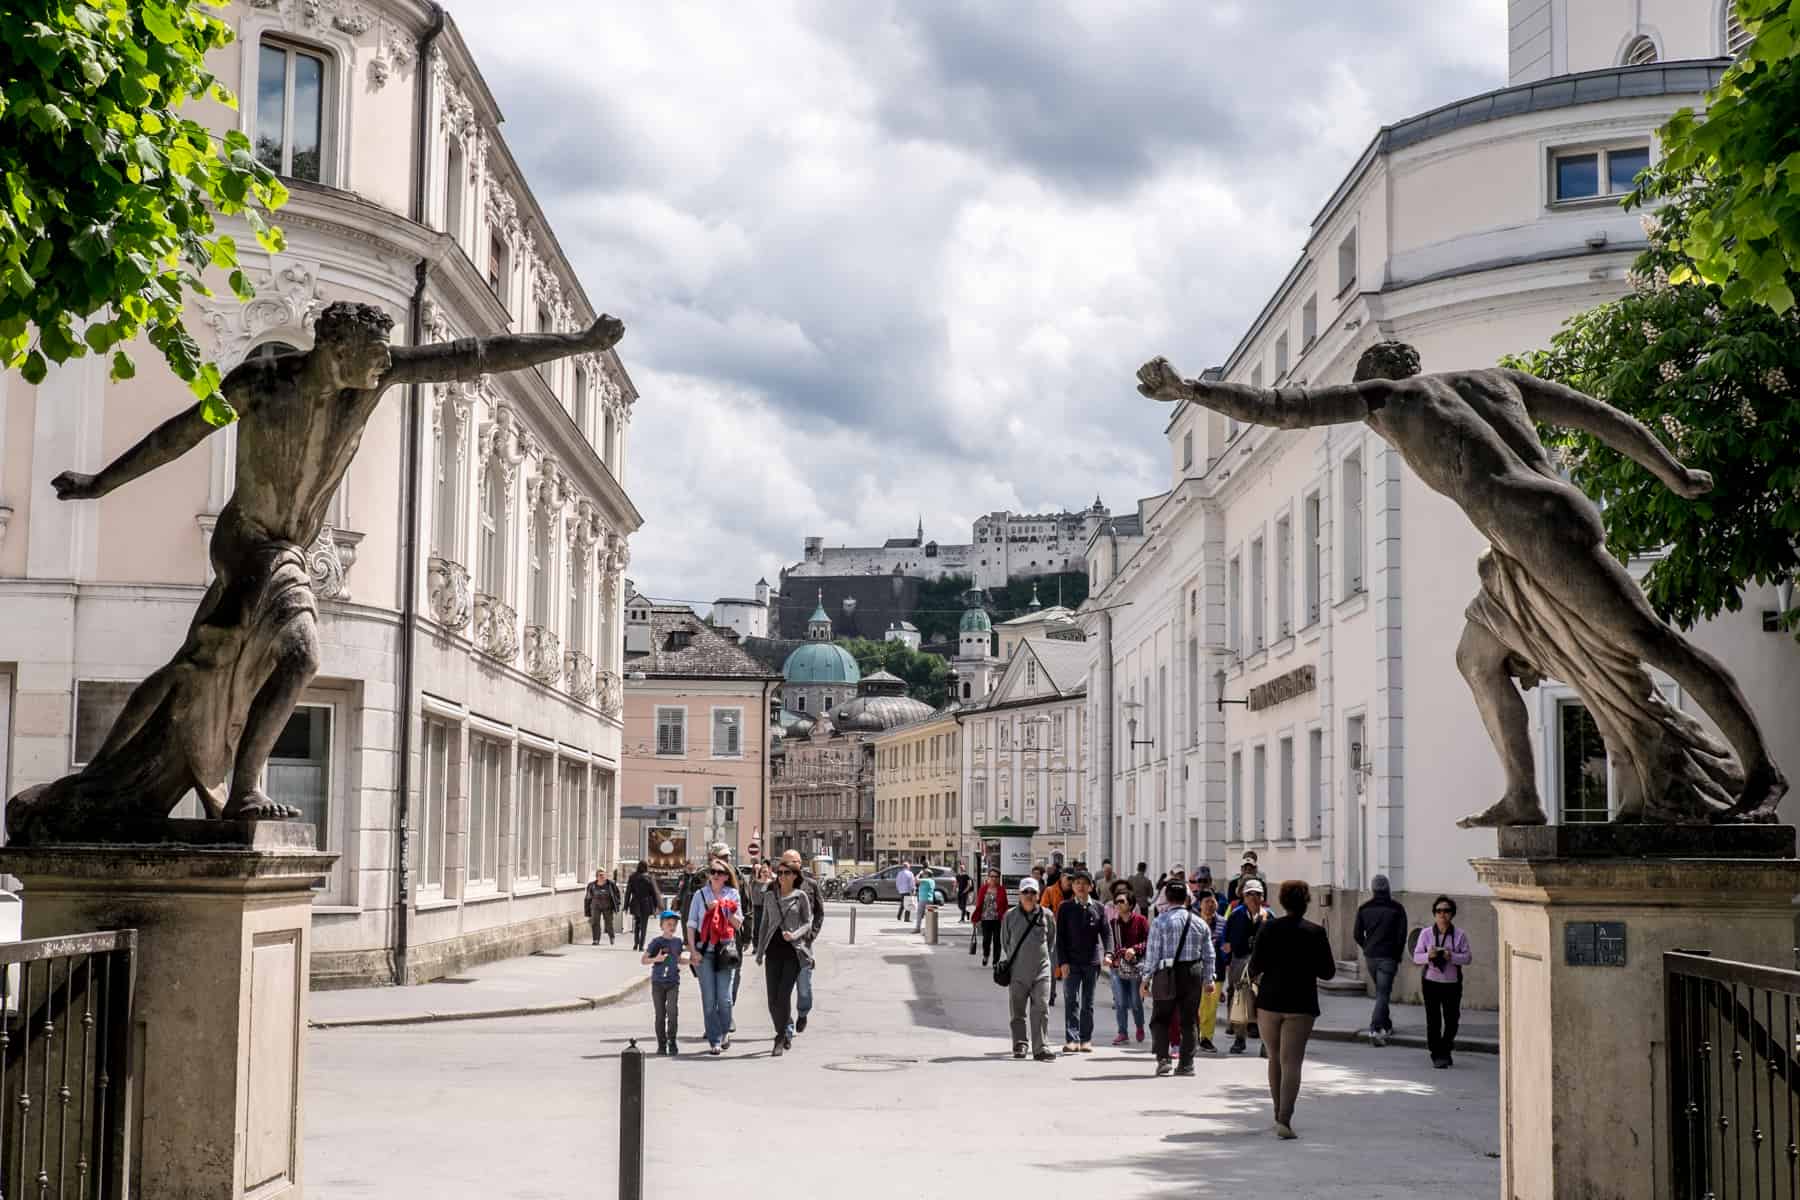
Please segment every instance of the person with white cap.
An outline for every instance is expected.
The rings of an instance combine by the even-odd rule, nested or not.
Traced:
[[[1267,881],[1260,871],[1256,851],[1246,851],[1241,862],[1239,874],[1228,881],[1226,898],[1227,903],[1241,899],[1244,885],[1251,879],[1255,879],[1262,883],[1266,897]]]
[[[1227,921],[1225,939],[1230,951],[1227,992],[1234,1040],[1228,1052],[1241,1055],[1246,1050],[1246,1034],[1254,1031],[1255,998],[1247,995],[1248,1005],[1238,999],[1239,989],[1247,989],[1245,974],[1258,936],[1270,918],[1265,902],[1266,890],[1262,879],[1251,877],[1243,881],[1241,891],[1243,905],[1234,909]]]
[[[1057,1057],[1046,1046],[1050,984],[1056,933],[1054,922],[1040,904],[1040,884],[1029,875],[1019,883],[1018,904],[1007,912],[1001,927],[1001,962],[1010,970],[1007,984],[1014,1058],[1024,1059],[1028,1049],[1038,1062],[1054,1061]]]
[[[1357,910],[1353,932],[1354,940],[1362,950],[1375,988],[1374,1004],[1369,1026],[1370,1042],[1377,1047],[1385,1046],[1393,1028],[1390,1012],[1391,991],[1406,944],[1408,918],[1405,908],[1392,898],[1389,877],[1378,874],[1371,879],[1372,897]]]

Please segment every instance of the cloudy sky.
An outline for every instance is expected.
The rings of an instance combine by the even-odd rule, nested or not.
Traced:
[[[1134,393],[1135,366],[1159,352],[1195,369],[1222,359],[1298,254],[1308,221],[1380,124],[1505,82],[1505,0],[979,0],[818,0],[602,5],[560,0],[448,0],[507,119],[503,129],[595,305],[628,322],[622,353],[642,395],[629,436],[627,486],[647,522],[633,544],[632,576],[654,596],[695,600],[742,593],[800,556],[804,536],[861,545],[908,533],[922,514],[928,537],[965,542],[977,513],[1086,506],[1098,492],[1117,512],[1165,486],[1164,411]]]

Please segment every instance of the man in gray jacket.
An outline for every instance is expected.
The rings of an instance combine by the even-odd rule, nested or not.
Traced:
[[[1057,1056],[1046,1047],[1049,998],[1056,932],[1054,918],[1039,905],[1039,883],[1029,876],[1019,884],[1019,903],[1007,912],[1001,926],[1001,962],[1012,964],[1008,989],[1014,1058],[1024,1059],[1028,1045],[1037,1062],[1055,1061]]]

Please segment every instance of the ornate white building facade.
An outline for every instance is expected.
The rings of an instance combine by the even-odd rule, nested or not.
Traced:
[[[1439,891],[1463,898],[1460,920],[1491,946],[1492,912],[1467,860],[1494,851],[1492,832],[1457,830],[1453,820],[1500,797],[1501,771],[1454,660],[1483,542],[1454,504],[1426,488],[1377,435],[1359,423],[1297,432],[1245,425],[1187,406],[1142,414],[1167,423],[1170,488],[1100,527],[1088,546],[1089,699],[1095,737],[1090,834],[1120,863],[1210,863],[1217,877],[1253,848],[1269,878],[1300,877],[1323,886],[1334,943],[1344,958],[1349,915],[1379,873],[1421,923]],[[1545,345],[1564,319],[1621,293],[1644,238],[1638,218],[1616,202],[1655,151],[1654,131],[1675,108],[1697,104],[1725,67],[1726,14],[1710,4],[1642,3],[1513,6],[1544,12],[1554,74],[1514,55],[1515,84],[1384,128],[1320,210],[1301,257],[1215,374],[1233,382],[1275,386],[1347,382],[1360,352],[1379,339],[1412,342],[1428,371],[1491,366],[1503,355]],[[1691,634],[1735,672],[1789,774],[1800,728],[1800,654],[1790,636],[1762,631],[1774,596],[1750,587],[1742,613],[1724,615]],[[1613,776],[1591,718],[1570,689],[1550,682],[1528,693],[1540,789],[1553,821],[1601,820],[1609,816]],[[1473,973],[1472,1001],[1494,1004],[1495,977]],[[1670,700],[1698,712],[1674,684],[1662,681]]]
[[[786,578],[827,576],[900,574],[931,580],[957,575],[969,576],[979,589],[1003,587],[1012,579],[1083,570],[1083,552],[1091,534],[1110,514],[1097,497],[1093,506],[1087,510],[1029,514],[998,510],[981,516],[973,524],[970,543],[943,544],[925,539],[922,520],[914,537],[889,539],[880,547],[827,547],[821,537],[807,537],[802,561],[786,569]]]
[[[388,392],[309,557],[321,609],[322,668],[270,760],[267,790],[301,807],[339,861],[315,905],[313,970],[320,985],[434,978],[470,963],[568,940],[595,864],[612,865],[620,745],[622,573],[640,517],[624,490],[626,439],[636,392],[617,355],[609,352],[473,382]],[[413,0],[248,0],[220,11],[238,35],[210,64],[238,92],[240,110],[197,104],[195,114],[219,130],[241,128],[289,185],[283,254],[263,255],[246,229],[234,231],[256,298],[195,301],[189,328],[226,371],[248,356],[311,345],[313,316],[332,299],[376,304],[395,318],[395,342],[583,328],[596,314],[500,134],[500,114],[455,26]],[[80,766],[134,685],[173,653],[209,578],[205,542],[235,483],[235,429],[217,432],[203,448],[93,504],[57,504],[48,482],[61,469],[95,470],[192,397],[141,344],[137,380],[113,385],[96,358],[66,364],[35,389],[15,374],[0,375],[0,612],[0,790],[9,795]]]

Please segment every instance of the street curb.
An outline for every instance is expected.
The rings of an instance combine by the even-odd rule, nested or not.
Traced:
[[[1312,1035],[1313,1040],[1325,1040],[1370,1045],[1367,1030],[1322,1029],[1315,1026]],[[1498,1039],[1459,1037],[1456,1041],[1455,1047],[1458,1051],[1497,1055],[1501,1052]],[[1389,1036],[1387,1045],[1418,1049],[1430,1049],[1427,1039],[1421,1035],[1396,1033]]]
[[[607,994],[547,1004],[515,1006],[481,1011],[426,1012],[377,1017],[353,1017],[309,1019],[308,1028],[315,1029],[416,1025],[475,1020],[535,1016],[594,1010],[615,1005],[648,988],[650,981],[647,975]]]

